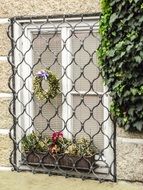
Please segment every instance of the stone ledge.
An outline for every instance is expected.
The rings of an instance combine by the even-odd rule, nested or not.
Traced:
[[[143,139],[139,139],[131,138],[133,139],[129,138],[117,137],[117,142],[123,143],[136,144],[142,144],[143,146]]]
[[[0,18],[0,25],[3,24],[9,24],[9,18]]]
[[[8,135],[10,131],[9,129],[0,129],[0,135]]]
[[[143,131],[142,133],[138,132],[129,132],[124,130],[123,128],[117,127],[117,137],[121,137],[135,139],[133,138],[138,139],[143,139]]]
[[[0,166],[0,171],[12,171],[12,167],[11,167],[7,166],[9,167],[5,166]]]

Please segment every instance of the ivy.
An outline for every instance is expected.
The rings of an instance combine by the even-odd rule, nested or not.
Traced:
[[[105,82],[109,89],[112,99],[111,112],[113,116],[116,120],[118,125],[125,128],[125,130],[136,131],[143,131],[143,34],[143,5],[142,0],[100,0],[102,11],[100,22],[100,27],[101,43],[98,49],[99,65],[101,69],[103,78]]]

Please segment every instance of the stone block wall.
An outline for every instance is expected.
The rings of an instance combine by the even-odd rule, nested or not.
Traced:
[[[0,34],[1,32],[0,39],[0,167],[1,169],[5,169],[6,167],[10,167],[10,165],[9,158],[12,145],[12,143],[9,138],[9,130],[12,124],[12,119],[9,113],[8,108],[12,96],[8,87],[8,79],[11,73],[11,68],[7,60],[7,55],[10,48],[10,42],[7,36],[8,24],[8,19],[2,18],[0,18]]]
[[[1,8],[0,17],[5,17],[22,16],[34,15],[37,16],[42,15],[61,14],[69,14],[88,13],[98,12],[100,11],[99,0],[48,0],[50,1],[44,0],[39,0],[41,1],[35,0],[21,0],[23,1],[17,0],[6,0],[4,1],[0,0]]]
[[[138,181],[143,182],[143,134],[137,133],[126,132],[122,129],[121,128],[117,128],[117,175],[118,179],[128,180],[133,181]]]
[[[8,111],[8,106],[11,99],[12,95],[8,87],[8,79],[11,73],[11,69],[7,61],[7,55],[10,48],[10,42],[7,36],[7,32],[9,20],[10,17],[19,16],[31,16],[63,14],[70,14],[91,13],[100,12],[99,0],[56,0],[58,1],[52,0],[48,0],[50,1],[44,0],[39,1],[37,0],[6,0],[4,1],[0,0],[1,7],[0,16],[0,77],[0,136],[0,169],[6,169],[6,167],[10,167],[9,158],[10,152],[12,148],[12,143],[10,140],[8,135],[10,126],[12,125],[12,119]],[[126,133],[118,127],[117,132],[117,178],[120,179],[138,181],[143,181],[143,135]]]

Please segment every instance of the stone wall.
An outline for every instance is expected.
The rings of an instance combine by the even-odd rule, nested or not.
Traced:
[[[143,134],[137,133],[126,132],[122,129],[121,128],[117,128],[117,173],[118,179],[121,179],[135,181],[139,181],[143,182]]]
[[[8,135],[10,127],[11,127],[12,123],[12,118],[9,113],[8,108],[12,96],[8,87],[8,79],[11,73],[11,68],[7,60],[7,57],[6,57],[10,48],[10,42],[7,36],[8,23],[8,19],[1,18],[0,21],[0,34],[1,32],[0,39],[0,122],[1,120],[0,125],[0,168],[10,167],[10,163],[9,160],[12,143],[10,140]]]
[[[44,0],[39,0],[41,1],[35,0],[21,0],[23,1],[17,0],[6,0],[4,1],[0,0],[1,8],[0,17],[11,17],[19,15],[19,16],[24,15],[41,15],[60,14],[68,14],[86,13],[99,12],[99,0],[48,0],[50,1]]]
[[[12,146],[12,144],[8,136],[10,126],[12,125],[12,119],[8,112],[8,105],[12,96],[9,89],[7,84],[8,82],[8,78],[10,74],[10,67],[7,61],[7,55],[10,48],[10,42],[7,36],[8,18],[16,16],[26,16],[30,15],[33,16],[57,14],[68,14],[91,13],[100,12],[99,0],[56,0],[58,1],[52,0],[48,0],[50,1],[44,0],[39,1],[37,0],[22,0],[24,1],[16,0],[6,0],[4,1],[0,0],[1,7],[0,16],[0,77],[0,118],[1,122],[0,129],[0,152],[1,150],[0,159],[0,167],[10,166],[9,159],[10,150]],[[117,174],[118,174],[117,178],[121,179],[137,181],[143,181],[143,135],[126,133],[118,127],[117,132]]]
[[[117,157],[118,171],[117,169],[118,178],[127,180],[136,181],[143,181],[143,142],[139,143],[139,141],[130,141],[126,139],[120,138],[122,139],[118,139],[117,146]]]

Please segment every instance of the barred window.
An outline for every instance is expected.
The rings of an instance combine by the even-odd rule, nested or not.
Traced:
[[[18,147],[17,165],[21,160],[21,152],[20,141],[23,135],[31,133],[33,130],[42,135],[50,135],[55,131],[62,131],[65,138],[70,139],[77,139],[84,137],[95,143],[93,144],[97,147],[99,154],[95,156],[95,160],[102,166],[110,168],[113,163],[113,156],[114,152],[113,145],[113,129],[109,109],[109,96],[106,88],[103,83],[97,59],[97,51],[100,41],[98,29],[99,27],[98,17],[84,17],[50,18],[38,19],[34,18],[26,19],[14,19],[13,26],[14,35],[13,40],[14,47],[13,51],[14,63],[14,81],[15,111],[14,116],[16,120],[16,136]],[[35,95],[33,89],[33,80],[38,71],[44,70],[46,67],[55,74],[59,80],[60,84],[60,93],[53,99],[49,101],[45,100],[38,100]],[[42,82],[42,88],[47,90],[47,83]]]

